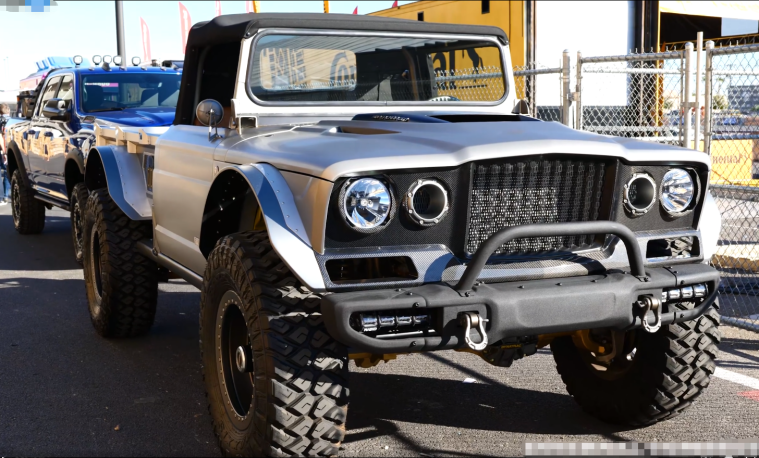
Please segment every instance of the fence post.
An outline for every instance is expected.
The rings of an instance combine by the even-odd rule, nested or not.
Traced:
[[[692,73],[692,63],[693,43],[690,42],[685,44],[685,69],[683,77],[684,95],[684,99],[682,104],[684,108],[683,117],[681,121],[683,125],[683,142],[682,146],[688,148],[690,144],[691,116],[691,99],[690,88]]]
[[[695,73],[696,77],[695,84],[695,95],[694,99],[695,110],[694,114],[695,118],[694,123],[694,135],[693,150],[700,150],[700,145],[699,141],[701,129],[700,130],[701,120],[701,95],[700,91],[701,85],[701,67],[703,48],[703,32],[697,32],[697,43],[696,64]]]
[[[576,69],[576,78],[575,107],[576,111],[575,120],[575,127],[578,131],[582,129],[582,70],[582,55],[580,51],[577,52]]]
[[[562,123],[567,126],[570,126],[570,106],[571,102],[570,87],[570,62],[569,51],[565,49],[563,52],[562,61]]]
[[[705,81],[704,104],[705,108],[704,125],[704,152],[711,155],[710,145],[711,147],[712,125],[712,89],[712,65],[713,57],[712,52],[714,48],[714,42],[709,40],[706,44],[705,63]]]

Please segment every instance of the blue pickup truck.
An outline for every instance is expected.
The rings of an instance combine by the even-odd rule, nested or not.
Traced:
[[[10,120],[6,127],[5,140],[8,156],[8,172],[11,178],[11,200],[14,225],[19,234],[37,234],[43,231],[45,223],[45,210],[55,206],[71,212],[72,235],[77,261],[82,262],[81,232],[84,205],[88,196],[84,182],[87,153],[95,143],[94,125],[145,127],[172,125],[181,82],[181,69],[176,65],[165,66],[141,65],[135,60],[132,66],[125,66],[118,57],[114,58],[95,56],[92,61],[96,66],[82,65],[83,59],[77,55],[75,58],[48,58],[38,64],[39,70],[21,82],[23,96],[19,99],[21,116]]]

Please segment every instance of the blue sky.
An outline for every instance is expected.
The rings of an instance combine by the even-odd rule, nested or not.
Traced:
[[[56,6],[50,7],[48,12],[14,12],[0,11],[0,90],[17,90],[19,80],[36,71],[35,62],[49,56],[72,56],[78,54],[88,58],[94,55],[117,54],[115,31],[115,1],[58,1]],[[178,1],[124,1],[124,14],[127,57],[142,56],[140,17],[144,19],[150,29],[152,58],[165,59],[182,59],[182,51]],[[261,0],[260,4],[261,12],[323,12],[323,1],[273,1]],[[393,0],[377,1],[330,1],[330,13],[352,13],[357,6],[360,15],[392,7]],[[193,23],[208,20],[215,16],[215,1],[196,1],[188,0],[181,2],[187,7]],[[245,1],[221,1],[222,14],[245,13]],[[404,5],[410,1],[398,1]]]

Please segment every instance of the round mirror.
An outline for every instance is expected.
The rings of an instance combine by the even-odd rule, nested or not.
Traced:
[[[138,57],[136,56],[132,58],[132,64],[133,66],[137,66],[140,65],[141,61],[142,60]]]
[[[119,55],[113,57],[113,63],[118,66],[119,66],[122,64],[122,60],[121,56],[117,56]]]
[[[104,56],[103,57],[103,62],[109,64],[112,62],[112,59],[110,55],[106,55]]]
[[[99,65],[102,61],[102,57],[99,55],[95,55],[92,57],[92,61],[94,65]]]
[[[223,107],[221,105],[218,101],[211,99],[205,99],[199,103],[196,109],[196,117],[201,124],[205,126],[217,126],[223,117],[224,113]]]
[[[76,65],[80,65],[83,63],[83,59],[81,55],[77,55],[73,57],[73,61],[75,64]]]

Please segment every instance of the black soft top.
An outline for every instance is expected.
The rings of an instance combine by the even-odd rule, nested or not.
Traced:
[[[297,28],[343,30],[380,31],[453,34],[470,34],[498,36],[507,44],[508,38],[504,31],[498,27],[486,26],[435,23],[383,17],[345,14],[295,13],[253,13],[220,16],[208,21],[195,24],[190,31],[187,44],[188,48],[215,44],[238,40],[254,35],[261,28]]]
[[[220,45],[236,43],[239,51],[239,43],[245,38],[253,36],[258,30],[266,28],[319,29],[354,31],[403,32],[429,34],[451,34],[497,36],[504,44],[508,44],[507,34],[499,27],[436,23],[372,16],[340,14],[304,13],[253,13],[218,16],[209,21],[197,23],[190,30],[186,49],[181,87],[174,124],[191,124],[194,115],[195,89],[201,75],[198,71],[199,61],[204,48]],[[234,79],[235,75],[227,75]]]

